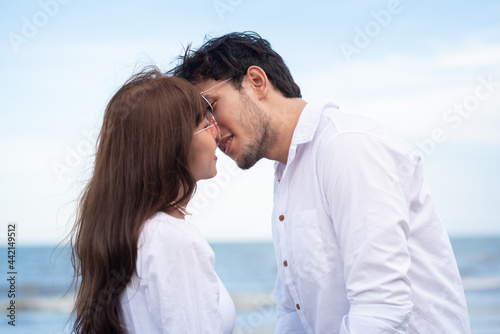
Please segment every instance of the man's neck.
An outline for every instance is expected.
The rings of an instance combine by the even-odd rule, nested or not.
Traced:
[[[273,124],[274,129],[276,129],[276,143],[274,144],[266,155],[266,158],[277,161],[286,165],[288,157],[288,154],[294,131],[303,110],[307,103],[300,98],[283,98],[283,101],[280,101],[279,106],[276,113],[274,113]]]

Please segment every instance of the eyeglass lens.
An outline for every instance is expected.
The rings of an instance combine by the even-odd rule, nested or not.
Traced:
[[[213,134],[217,141],[220,140],[220,131],[214,116],[213,115],[213,108],[209,101],[201,93],[202,98],[205,100],[206,104],[207,113],[206,113],[205,117],[209,123],[209,126]]]

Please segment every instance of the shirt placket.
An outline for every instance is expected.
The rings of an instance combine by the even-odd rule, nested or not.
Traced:
[[[292,258],[292,250],[287,237],[287,230],[291,229],[290,220],[288,215],[287,204],[290,200],[289,184],[287,176],[287,171],[288,173],[291,165],[287,165],[281,176],[278,173],[276,181],[278,183],[278,187],[274,212],[278,230],[281,256],[280,270],[282,271],[284,279],[283,283],[285,287],[289,292],[292,297],[296,309],[303,321],[307,322],[301,310],[299,297],[294,283],[292,270],[293,270],[291,258]]]
[[[276,192],[275,205],[273,213],[276,216],[272,218],[276,223],[278,233],[278,237],[280,254],[280,269],[283,273],[282,277],[284,277],[283,285],[284,283],[285,287],[290,280],[290,276],[287,270],[284,270],[288,265],[287,259],[288,257],[286,234],[286,228],[285,224],[287,196],[287,186],[286,182],[283,182],[284,170],[283,165],[278,165],[275,177],[277,186]]]

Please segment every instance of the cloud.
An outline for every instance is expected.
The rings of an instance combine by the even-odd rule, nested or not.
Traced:
[[[436,56],[433,60],[433,65],[437,67],[467,68],[471,67],[476,68],[487,66],[500,66],[500,46],[496,45],[486,45],[478,48],[472,46],[473,50],[464,50],[460,52],[451,52]]]
[[[342,110],[366,115],[376,119],[400,132],[412,137],[426,137],[435,127],[454,127],[449,133],[452,138],[466,138],[472,140],[500,143],[500,133],[497,129],[500,125],[500,60],[500,47],[490,44],[483,44],[472,50],[460,48],[443,50],[424,57],[412,54],[389,54],[381,59],[359,60],[349,63],[333,65],[320,73],[310,73],[300,76],[305,98],[324,98],[335,94]],[[451,124],[446,124],[451,117],[451,111],[457,105],[471,109],[470,113],[465,111],[458,128],[458,120]],[[482,98],[475,99],[478,89]]]

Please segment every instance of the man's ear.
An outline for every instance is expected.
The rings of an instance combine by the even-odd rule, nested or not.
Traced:
[[[259,99],[263,98],[267,95],[269,86],[270,84],[266,74],[264,70],[258,66],[251,66],[247,69],[246,78],[248,84],[254,92],[258,97]]]

